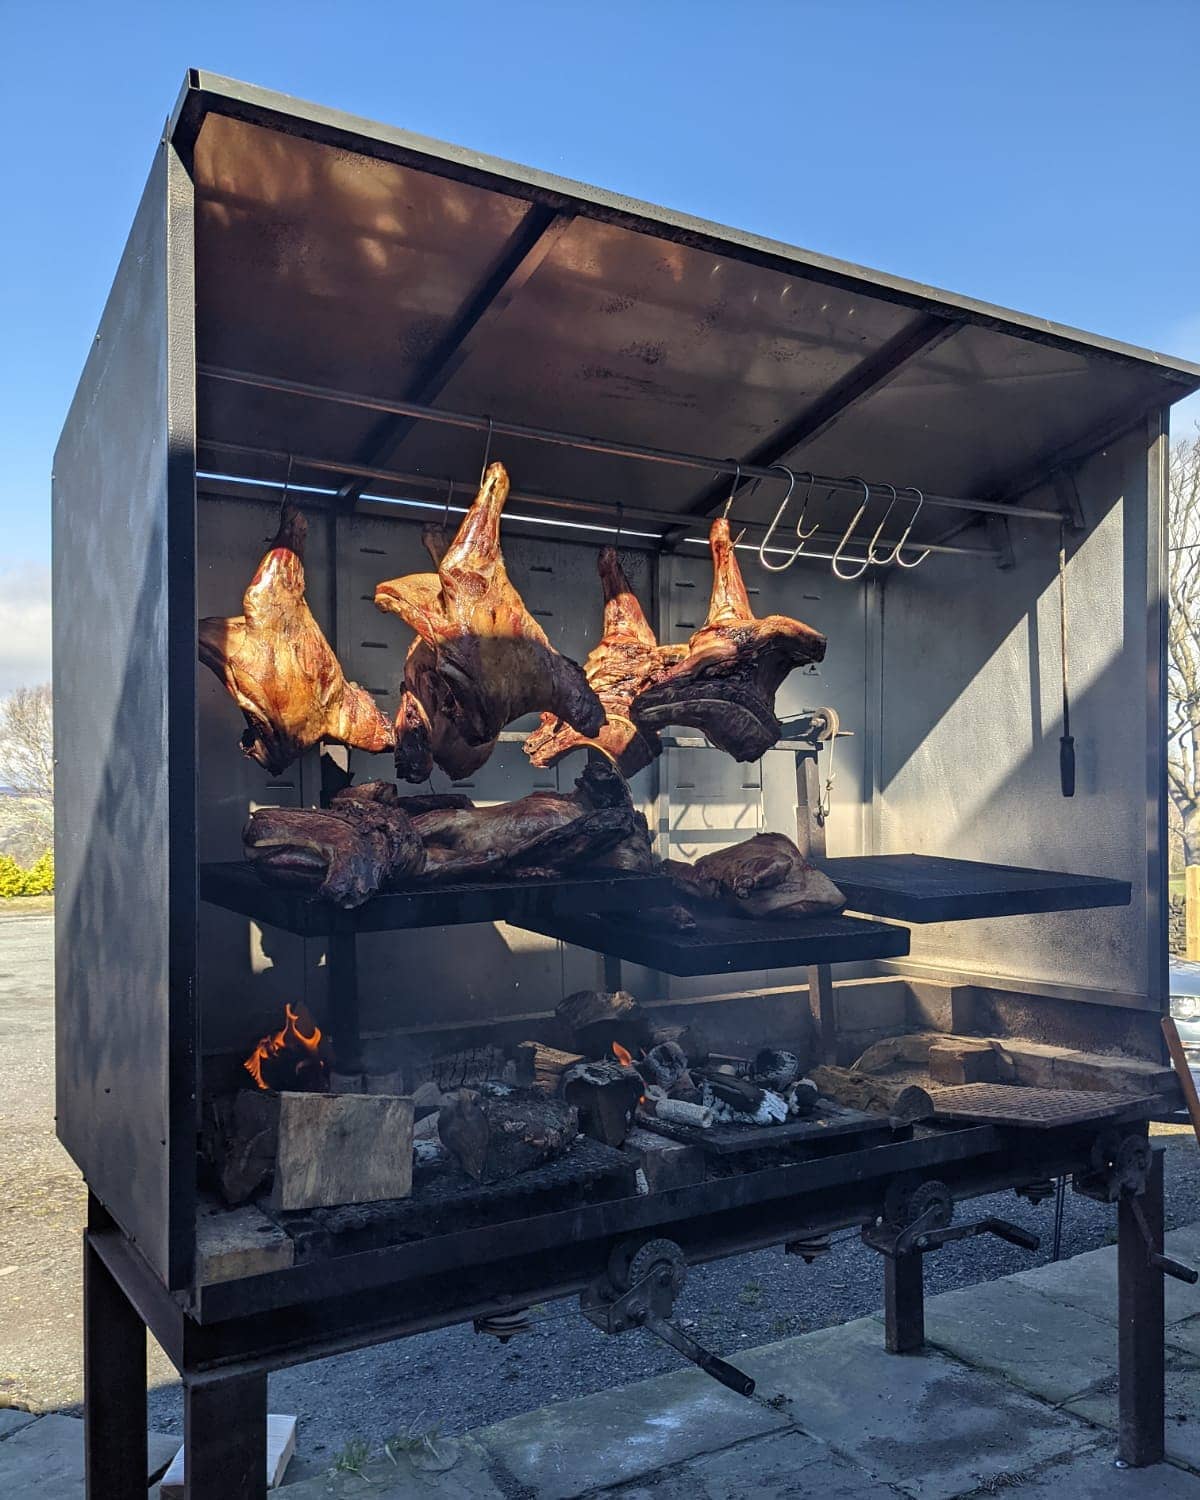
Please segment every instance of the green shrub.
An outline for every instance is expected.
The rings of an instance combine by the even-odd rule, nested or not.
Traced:
[[[48,894],[54,891],[54,860],[52,851],[47,850],[29,869],[22,868],[11,855],[0,854],[0,899]]]

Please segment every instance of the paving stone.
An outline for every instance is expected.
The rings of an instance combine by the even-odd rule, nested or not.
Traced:
[[[639,1479],[664,1468],[788,1426],[786,1418],[758,1402],[734,1395],[700,1372],[687,1369],[519,1416],[478,1432],[475,1436],[496,1463],[538,1500],[570,1500],[601,1483],[612,1485]]]
[[[0,1444],[0,1495],[19,1495],[25,1500],[42,1497],[46,1500],[84,1500],[84,1468],[83,1421],[53,1413],[28,1424]],[[149,1436],[149,1478],[156,1478],[164,1471],[180,1445],[180,1437],[151,1432]]]
[[[1200,1360],[1200,1316],[1167,1326],[1167,1344],[1182,1350]]]
[[[863,1471],[814,1438],[794,1431],[750,1441],[719,1453],[706,1455],[655,1476],[651,1484],[636,1483],[604,1492],[624,1500],[748,1500],[796,1500],[797,1496],[818,1495],[824,1500],[895,1500],[896,1490],[872,1480]]]
[[[876,1319],[862,1319],[749,1353],[741,1361],[766,1396],[780,1390],[791,1399],[785,1410],[800,1429],[824,1440],[878,1481],[894,1484],[923,1500],[946,1500],[1089,1447],[1095,1439],[1085,1426],[1014,1390],[1001,1379],[965,1367],[936,1351],[896,1357],[883,1350],[881,1326]]]
[[[0,1440],[4,1439],[37,1419],[37,1415],[17,1408],[0,1408]]]
[[[1165,1421],[1164,1428],[1166,1453],[1170,1459],[1200,1470],[1200,1361],[1168,1352],[1166,1378]],[[1063,1409],[1097,1425],[1115,1431],[1117,1424],[1117,1403],[1115,1377],[1104,1390],[1071,1402]]]
[[[1045,1295],[1115,1324],[1117,1320],[1117,1256],[1115,1245],[1017,1274],[1010,1279],[1018,1284],[1032,1287]],[[1200,1314],[1200,1285],[1190,1287],[1168,1276],[1165,1280],[1165,1315],[1168,1325]],[[1167,1234],[1165,1241],[1166,1253],[1200,1268],[1200,1226],[1193,1225]]]
[[[1055,1404],[1095,1388],[1111,1377],[1117,1354],[1115,1325],[1008,1280],[998,1280],[933,1297],[926,1305],[927,1339],[967,1363],[1003,1376],[1007,1381]]]
[[[1107,1446],[1084,1455],[1053,1464],[1024,1479],[1013,1491],[1020,1499],[1054,1495],[1055,1500],[1200,1500],[1200,1477],[1168,1464],[1161,1464],[1138,1470],[1119,1470],[1114,1467],[1114,1448]]]

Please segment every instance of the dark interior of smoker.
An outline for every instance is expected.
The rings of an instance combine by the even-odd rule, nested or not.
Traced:
[[[1166,1003],[1161,577],[1167,406],[1200,383],[1192,367],[202,75],[192,75],[156,164],[55,464],[55,667],[59,722],[59,1132],[90,1182],[95,1247],[182,1369],[294,1360],[587,1287],[628,1237],[668,1236],[692,1262],[875,1222],[890,1190],[935,1178],[956,1200],[1072,1174],[1113,1186],[1117,1148],[1169,1102],[1159,1025]],[[421,523],[462,513],[488,450],[513,476],[503,547],[512,579],[558,649],[581,661],[599,633],[596,550],[612,540],[661,641],[683,640],[704,618],[710,574],[706,525],[731,493],[754,610],[799,616],[830,639],[824,665],[789,677],[777,699],[786,737],[759,762],[741,766],[683,731],[631,785],[662,853],[690,859],[766,828],[794,835],[849,895],[847,916],[775,924],[730,921],[689,940],[622,920],[654,885],[583,879],[385,895],[348,914],[263,885],[243,865],[239,832],[252,805],[315,806],[346,761],[313,752],[276,778],[238,754],[238,713],[195,658],[195,619],[234,612],[286,487],[309,517],[308,600],[349,676],[393,711],[408,633],[372,606],[376,581],[424,568]],[[629,1155],[586,1139],[548,1165],[486,1189],[418,1171],[412,1198],[279,1216],[296,1248],[291,1268],[205,1284],[195,1271],[196,1220],[214,1209],[197,1182],[196,1131],[206,1099],[232,1085],[251,1046],[299,999],[332,1037],[340,1062],[402,1074],[457,1048],[564,1042],[553,1011],[566,992],[626,988],[658,1026],[699,1025],[723,1057],[775,1046],[844,1066],[884,1038],[924,1033],[999,1039],[1019,1058],[1012,1083],[1091,1091],[1093,1104],[1036,1117],[990,1104],[915,1124],[830,1106],[819,1123],[705,1140],[702,1182],[639,1193]],[[862,473],[879,520],[890,485],[921,487],[910,544],[931,551],[920,567],[833,578],[829,562],[858,507]],[[783,492],[760,472],[779,462],[832,478],[811,488],[817,536],[788,571],[766,572],[753,556]],[[483,804],[574,781],[582,755],[541,773],[523,756],[519,723],[462,789]],[[1066,583],[1075,796],[1063,796],[1059,544]],[[355,781],[393,777],[390,758],[351,753]],[[814,738],[813,711],[835,708],[842,737]]]

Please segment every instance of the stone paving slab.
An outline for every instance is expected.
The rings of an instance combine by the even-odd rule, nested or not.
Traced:
[[[0,1441],[29,1424],[36,1420],[36,1415],[17,1408],[0,1408]]]
[[[1115,1245],[1019,1273],[1006,1280],[1035,1289],[1044,1295],[1115,1324],[1117,1317],[1117,1259]],[[1200,1314],[1200,1284],[1190,1287],[1170,1277],[1165,1279],[1165,1314],[1168,1325]],[[1167,1234],[1165,1238],[1166,1253],[1200,1269],[1200,1225],[1191,1225]]]
[[[782,1389],[791,1400],[786,1410],[798,1427],[826,1442],[878,1481],[889,1483],[922,1500],[947,1500],[1089,1447],[1095,1438],[1085,1425],[1018,1392],[998,1378],[970,1369],[937,1352],[895,1357],[884,1350],[880,1322],[869,1317],[751,1352],[740,1360],[764,1393]]]
[[[1195,1317],[1169,1326],[1166,1331],[1168,1347],[1175,1347],[1200,1360],[1200,1317]]]
[[[1162,1464],[1139,1470],[1119,1470],[1114,1467],[1112,1446],[1108,1446],[1065,1461],[1055,1463],[1024,1479],[1013,1490],[1019,1500],[1034,1500],[1040,1496],[1053,1496],[1055,1500],[1200,1500],[1200,1477],[1169,1465]]]
[[[624,1485],[605,1493],[621,1500],[752,1500],[796,1500],[802,1496],[820,1496],[822,1500],[896,1500],[896,1491],[889,1485],[880,1484],[818,1440],[795,1431],[748,1442],[723,1452],[703,1456],[655,1476],[650,1484]]]
[[[1056,1405],[1096,1388],[1111,1377],[1117,1355],[1116,1325],[1008,1280],[997,1280],[930,1298],[926,1312],[927,1340],[967,1363],[1001,1376],[1012,1384]]]
[[[513,1418],[476,1433],[481,1445],[498,1468],[539,1500],[571,1500],[601,1482],[614,1486],[787,1427],[788,1418],[762,1404],[733,1394],[698,1371],[690,1368]]]
[[[32,1500],[85,1500],[83,1423],[81,1419],[52,1414],[39,1418],[4,1440],[0,1448],[0,1494]],[[179,1436],[150,1432],[149,1437],[149,1465],[148,1480],[157,1478],[166,1468],[180,1445]]]
[[[457,1461],[447,1470],[436,1472],[416,1468],[406,1455],[398,1455],[395,1462],[385,1456],[378,1456],[363,1466],[361,1473],[328,1472],[291,1484],[285,1482],[279,1493],[289,1500],[408,1500],[505,1500],[505,1493],[495,1483],[489,1471],[489,1459],[475,1435],[455,1439],[442,1439],[443,1446],[454,1445],[458,1451]]]
[[[1168,1353],[1166,1379],[1165,1449],[1169,1459],[1200,1470],[1200,1361]],[[1095,1424],[1115,1432],[1117,1425],[1117,1402],[1115,1375],[1105,1389],[1071,1402],[1063,1409]]]

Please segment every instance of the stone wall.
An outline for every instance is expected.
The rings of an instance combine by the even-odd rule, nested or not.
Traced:
[[[1173,955],[1184,956],[1186,949],[1186,913],[1184,897],[1171,896],[1169,903],[1169,950]]]

